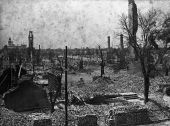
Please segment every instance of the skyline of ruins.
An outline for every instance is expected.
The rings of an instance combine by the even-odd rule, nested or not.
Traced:
[[[33,30],[35,47],[37,48],[39,44],[43,48],[64,48],[66,45],[73,48],[80,47],[95,47],[99,44],[103,47],[107,47],[107,36],[111,36],[111,46],[116,47],[120,42],[119,38],[115,38],[115,32],[120,31],[119,24],[119,18],[122,13],[127,14],[128,10],[128,1],[123,0],[119,1],[117,0],[113,1],[107,0],[98,0],[88,1],[76,0],[68,0],[64,1],[58,0],[37,0],[39,1],[32,0],[28,1],[24,0],[18,0],[17,2],[14,0],[9,1],[2,0],[0,3],[0,33],[1,43],[0,48],[7,43],[9,37],[17,44],[28,44],[28,32]],[[168,4],[170,1],[152,0],[144,0],[146,1],[135,0],[137,6],[141,11],[145,12],[152,7],[161,9],[164,5],[163,11],[167,11],[170,10]]]

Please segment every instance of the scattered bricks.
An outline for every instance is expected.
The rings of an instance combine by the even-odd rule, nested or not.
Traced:
[[[52,126],[52,121],[50,117],[50,116],[40,113],[34,113],[36,114],[29,115],[30,119],[30,126]]]
[[[97,116],[96,115],[90,114],[91,115],[80,116],[78,117],[77,122],[77,126],[98,126],[97,123]]]

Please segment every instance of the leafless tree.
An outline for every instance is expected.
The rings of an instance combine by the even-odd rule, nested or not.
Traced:
[[[155,68],[154,65],[155,61],[154,63],[152,59],[152,54],[153,50],[158,50],[158,45],[156,41],[155,41],[157,36],[158,36],[161,25],[162,26],[159,21],[159,17],[161,14],[161,12],[157,10],[153,9],[144,14],[139,11],[138,12],[138,29],[141,36],[136,38],[137,37],[134,37],[128,24],[128,16],[127,16],[123,14],[120,19],[120,25],[123,32],[123,34],[127,35],[130,41],[129,40],[129,45],[133,47],[134,51],[140,62],[142,74],[143,74],[144,82],[144,100],[145,104],[149,100],[148,98],[150,82],[150,75],[151,71]]]
[[[169,54],[166,54],[168,49],[168,43],[170,43],[170,13],[164,15],[163,24],[162,28],[159,32],[158,40],[161,40],[163,43],[163,49],[159,54],[159,60],[162,61],[163,61],[163,65],[165,72],[165,76],[168,76],[168,74],[170,66],[170,61]]]

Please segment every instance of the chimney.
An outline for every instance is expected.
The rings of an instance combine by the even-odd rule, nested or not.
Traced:
[[[130,4],[133,4],[134,2],[134,0],[128,0],[129,5]]]
[[[110,49],[110,36],[108,36],[108,49]]]
[[[123,38],[123,34],[121,34],[120,37],[120,49],[123,50],[124,48]]]
[[[31,31],[29,31],[29,35],[28,38],[29,42],[29,46],[32,50],[33,48],[33,32]]]
[[[29,38],[33,38],[33,32],[31,31],[29,31]]]
[[[29,54],[32,64],[33,62],[34,53],[33,50],[33,32],[31,31],[29,31],[28,39],[29,43]],[[33,69],[34,69],[34,68],[33,67]]]

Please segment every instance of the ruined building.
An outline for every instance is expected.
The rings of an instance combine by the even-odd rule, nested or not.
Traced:
[[[8,43],[8,47],[12,47],[15,46],[12,40],[10,39],[12,38],[9,38]]]
[[[138,18],[137,9],[137,5],[136,5],[134,0],[128,0],[128,15],[129,29],[131,33],[131,35],[133,36],[129,37],[129,43],[134,44],[132,43],[136,41],[136,35],[138,28]],[[129,48],[130,56],[133,60],[135,57],[135,55],[133,47],[129,44]]]
[[[1,62],[2,68],[7,68],[11,66],[11,64],[18,64],[21,60],[25,60],[25,57],[27,57],[26,47],[27,49],[26,45],[22,44],[20,45],[16,45],[10,37],[6,46],[5,44],[4,48],[3,46],[0,56],[1,54]]]

